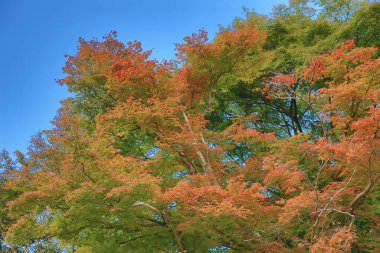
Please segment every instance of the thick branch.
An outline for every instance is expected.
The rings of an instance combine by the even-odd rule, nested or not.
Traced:
[[[371,190],[372,188],[380,178],[380,174],[374,175],[372,173],[372,158],[375,153],[376,152],[372,152],[369,157],[368,160],[368,168],[367,166],[368,172],[368,182],[364,189],[357,195],[355,197],[350,203],[350,207],[351,213],[353,213],[355,209],[363,200],[366,196]]]
[[[180,237],[180,233],[174,228],[171,226],[169,226],[169,223],[170,219],[161,211],[155,207],[145,202],[137,201],[131,206],[136,207],[145,207],[152,211],[153,212],[161,216],[166,222],[166,226],[171,230],[173,234],[178,247],[180,251],[178,252],[187,252]]]
[[[212,175],[213,177],[214,183],[216,183],[216,179],[214,173],[214,172],[210,164],[201,151],[197,148],[196,149],[196,153],[198,156],[202,166],[206,173]],[[185,121],[188,127],[190,132],[194,132],[193,131],[188,118],[184,110],[182,110],[182,113]],[[202,134],[200,134],[201,138],[203,144],[207,144],[206,143]]]
[[[162,215],[162,212],[158,209],[147,203],[139,201],[135,202],[132,206],[134,207],[138,207],[142,206],[146,207],[155,213],[159,215]]]
[[[360,203],[370,191],[373,186],[379,177],[377,177],[376,181],[374,180],[375,181],[370,180],[364,189],[358,194],[355,197],[350,203],[351,214],[354,210]]]

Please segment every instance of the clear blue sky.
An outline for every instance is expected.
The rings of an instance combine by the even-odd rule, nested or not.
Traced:
[[[113,30],[117,31],[122,41],[137,40],[141,41],[144,49],[154,49],[153,56],[158,59],[169,59],[174,57],[174,43],[181,41],[183,37],[192,33],[203,27],[212,35],[218,30],[218,24],[225,25],[230,24],[233,18],[242,15],[242,7],[253,8],[259,13],[268,14],[274,5],[288,1],[281,0],[178,0],[22,0],[0,0],[0,150],[4,148],[10,152],[17,150],[25,151],[31,136],[39,130],[47,129],[51,127],[50,123],[60,105],[59,101],[69,96],[65,88],[58,85],[54,80],[62,77],[61,69],[65,62],[64,54],[75,54],[78,39],[81,35],[84,39],[99,38]]]

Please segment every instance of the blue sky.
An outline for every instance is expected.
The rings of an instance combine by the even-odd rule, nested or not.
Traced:
[[[192,33],[203,27],[208,31],[211,36],[217,32],[218,24],[229,25],[235,16],[243,16],[242,7],[253,8],[259,13],[266,14],[270,13],[273,5],[286,2],[286,0],[196,0],[188,1],[180,0],[39,0],[0,0],[0,121],[0,150],[4,148],[10,152],[17,150],[25,151],[31,136],[38,131],[51,128],[50,123],[60,105],[59,101],[69,96],[65,88],[58,85],[54,80],[63,77],[61,70],[65,62],[64,54],[75,54],[78,39],[80,36],[89,39],[95,37],[99,38],[113,30],[117,31],[120,39],[124,41],[137,40],[141,41],[144,49],[153,49],[153,57],[160,59],[171,59],[174,55],[174,43],[181,41],[183,37]]]

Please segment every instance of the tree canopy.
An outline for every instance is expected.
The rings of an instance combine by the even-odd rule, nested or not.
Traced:
[[[323,1],[291,0],[289,4],[276,6],[270,17],[247,11],[244,18],[236,18],[230,26],[222,27],[212,40],[204,29],[186,37],[176,45],[177,54],[175,60],[159,62],[136,41],[123,44],[114,31],[99,40],[80,40],[77,54],[68,57],[63,70],[66,76],[58,82],[68,87],[73,96],[64,100],[53,122],[54,127],[35,134],[26,153],[16,152],[14,160],[5,150],[0,155],[0,251],[5,252],[312,252],[378,252],[380,248],[380,123],[380,89],[379,27],[380,3],[373,1]]]

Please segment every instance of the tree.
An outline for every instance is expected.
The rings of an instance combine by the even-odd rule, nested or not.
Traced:
[[[377,48],[359,44],[341,35],[340,24],[322,15],[316,20],[306,1],[291,1],[290,6],[278,6],[272,19],[248,12],[245,19],[236,19],[231,26],[222,28],[212,41],[204,30],[185,38],[183,44],[177,44],[177,61],[160,63],[149,58],[151,51],[144,51],[138,41],[124,45],[113,32],[100,40],[85,41],[81,39],[77,54],[68,58],[64,71],[67,75],[59,83],[67,86],[74,96],[62,102],[52,129],[43,131],[33,137],[27,154],[20,154],[15,162],[4,152],[2,156],[2,168],[0,209],[2,245],[11,251],[22,252],[28,249],[35,252],[254,252],[375,252],[379,245],[379,118],[380,59]],[[354,13],[352,23],[349,15],[338,22],[345,22],[342,29],[363,29],[355,21],[360,15]],[[323,1],[323,6],[333,4]],[[366,8],[356,13],[365,13]]]

